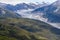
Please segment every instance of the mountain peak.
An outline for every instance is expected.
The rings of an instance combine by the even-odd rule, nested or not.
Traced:
[[[60,0],[57,0],[57,5],[60,6]]]
[[[57,0],[57,1],[53,3],[53,5],[58,6],[60,6],[60,0]]]

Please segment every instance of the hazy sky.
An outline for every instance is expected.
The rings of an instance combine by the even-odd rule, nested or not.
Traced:
[[[14,5],[18,3],[22,3],[23,2],[28,3],[32,2],[33,3],[37,2],[42,3],[43,1],[46,2],[51,3],[57,0],[0,0],[0,2],[10,4],[14,4]]]

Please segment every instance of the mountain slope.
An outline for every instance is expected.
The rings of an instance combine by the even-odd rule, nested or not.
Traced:
[[[59,40],[60,36],[60,29],[55,28],[52,26],[48,24],[41,21],[28,19],[22,19],[24,18],[17,19],[13,18],[10,18],[6,19],[0,19],[0,34],[2,37],[6,36],[10,38],[13,37],[11,38],[16,38],[18,40]]]
[[[45,18],[47,18],[47,21],[50,22],[56,23],[60,23],[60,5],[59,7],[60,3],[59,5],[60,1],[59,0],[55,2],[50,5],[38,8],[35,10],[31,12],[33,13],[37,13],[35,14],[40,13],[40,14],[43,13],[42,17]]]
[[[8,17],[15,18],[19,18],[22,17],[18,14],[11,11],[7,10],[3,8],[0,8],[0,17]]]

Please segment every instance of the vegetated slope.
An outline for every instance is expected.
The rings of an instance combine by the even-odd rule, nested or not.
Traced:
[[[5,18],[0,18],[0,40],[60,40],[59,37],[60,39],[60,29],[55,28],[52,26],[48,24],[41,21],[31,19],[19,18],[21,19],[11,18],[7,18],[3,19]]]

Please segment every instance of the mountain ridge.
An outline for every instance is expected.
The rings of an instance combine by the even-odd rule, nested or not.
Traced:
[[[32,11],[33,14],[34,12],[37,13],[41,13],[42,11],[43,15],[43,18],[48,18],[48,22],[54,22],[52,23],[56,22],[54,23],[60,23],[60,18],[59,20],[60,16],[60,11],[59,13],[60,8],[57,7],[60,7],[60,6],[55,6],[53,5],[58,5],[58,2],[60,2],[60,1],[55,1],[57,2],[55,2],[50,5],[41,7],[36,9],[37,10]],[[60,5],[60,4],[59,4],[59,5]]]
[[[22,17],[18,14],[11,11],[5,9],[1,7],[0,8],[0,17],[4,17],[2,18],[8,17],[15,18],[19,18]]]

